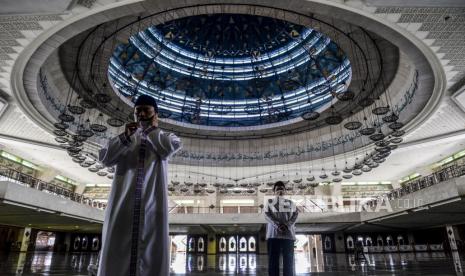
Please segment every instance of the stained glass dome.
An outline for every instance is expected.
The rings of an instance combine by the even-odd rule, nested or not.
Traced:
[[[159,104],[160,116],[179,122],[199,125],[227,127],[256,126],[285,121],[300,117],[308,112],[319,111],[329,106],[338,93],[345,93],[351,79],[351,64],[343,51],[325,35],[311,28],[268,17],[237,14],[215,14],[213,15],[200,15],[171,20],[163,24],[153,25],[131,37],[128,42],[119,44],[113,53],[108,70],[108,75],[114,88],[121,97],[134,101],[141,94],[147,94],[156,98]]]

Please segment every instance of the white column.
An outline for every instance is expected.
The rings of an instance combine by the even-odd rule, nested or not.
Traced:
[[[446,225],[446,227],[447,235],[450,247],[452,251],[457,251],[457,245],[456,240],[461,238],[460,237],[456,227],[451,225]]]
[[[20,252],[27,252],[29,244],[31,233],[31,228],[29,227],[27,227],[25,228],[19,232],[18,242],[19,240],[21,243]]]

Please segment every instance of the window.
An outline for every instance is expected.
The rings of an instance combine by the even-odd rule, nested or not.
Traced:
[[[365,236],[365,245],[368,246],[372,246],[373,244],[372,242],[372,238],[367,236],[366,238]]]
[[[188,252],[195,252],[195,240],[192,236],[189,240],[188,245]]]
[[[402,235],[400,235],[397,237],[397,241],[398,245],[404,245],[405,243],[404,239]]]
[[[247,252],[248,247],[246,238],[245,237],[241,237],[239,241],[239,251],[242,252]]]
[[[378,236],[377,239],[377,246],[383,246],[384,245],[383,242],[383,238],[380,236]]]
[[[249,238],[249,252],[256,252],[256,243],[255,236],[254,238],[253,236]]]
[[[331,239],[328,235],[327,237],[326,235],[324,243],[325,250],[331,250],[332,248],[332,244]]]
[[[80,249],[81,241],[80,237],[76,237],[74,240],[73,247],[74,250],[78,250]]]
[[[94,251],[98,251],[99,249],[100,241],[98,237],[94,237],[92,241],[92,250]]]
[[[85,236],[82,240],[82,250],[87,250],[88,242],[88,238],[86,237]]]
[[[229,240],[228,245],[229,243],[228,251],[231,252],[235,252],[236,250],[236,241],[235,237],[230,237]]]
[[[227,252],[227,246],[225,237],[221,237],[219,243],[219,252]]]
[[[199,237],[198,240],[198,252],[204,252],[204,241],[203,237]]]
[[[392,246],[393,245],[393,241],[392,236],[387,236],[386,241],[388,246]]]
[[[352,249],[354,248],[354,244],[352,236],[348,236],[346,240],[347,247],[348,249]]]

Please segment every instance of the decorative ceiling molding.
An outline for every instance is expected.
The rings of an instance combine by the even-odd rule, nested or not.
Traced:
[[[63,15],[13,15],[1,16],[0,14],[0,89],[11,95],[10,84],[12,68],[14,63],[19,56],[19,55],[26,47],[31,42],[38,37],[40,33],[59,22],[63,21]]]
[[[465,85],[464,85],[456,92],[452,95],[452,99],[461,109],[464,113],[465,115]]]
[[[0,97],[0,120],[3,114],[6,110],[8,107],[8,103],[4,98]]]
[[[465,77],[465,48],[465,7],[450,8],[440,7],[377,7],[375,13],[380,15],[404,28],[430,46],[444,65],[447,77],[449,81],[449,86]]]
[[[447,81],[447,86],[452,92],[456,92],[456,85],[465,79],[465,43],[465,7],[382,7],[382,3],[379,3],[381,7],[377,7],[374,12],[376,15],[394,23],[416,37],[429,47],[441,64],[441,70],[443,70]],[[446,96],[441,102],[434,114],[420,126],[406,136],[407,140],[415,140],[422,139],[440,134],[452,132],[462,129],[465,122],[465,118],[464,114],[454,102],[456,98]]]

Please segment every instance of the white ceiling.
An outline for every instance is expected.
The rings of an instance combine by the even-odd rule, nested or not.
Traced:
[[[67,10],[70,5],[76,1],[72,0],[19,0],[2,0],[2,9],[0,10],[0,14],[10,15],[15,14],[23,15],[26,14],[42,14],[61,13]]]
[[[111,182],[108,178],[99,176],[89,171],[85,168],[80,167],[78,163],[73,162],[65,150],[38,145],[2,138],[0,136],[0,148],[10,153],[14,154],[35,164],[47,169],[51,168],[56,171],[56,173],[67,177],[77,181],[79,183],[84,184],[88,183],[97,184],[106,184]]]

